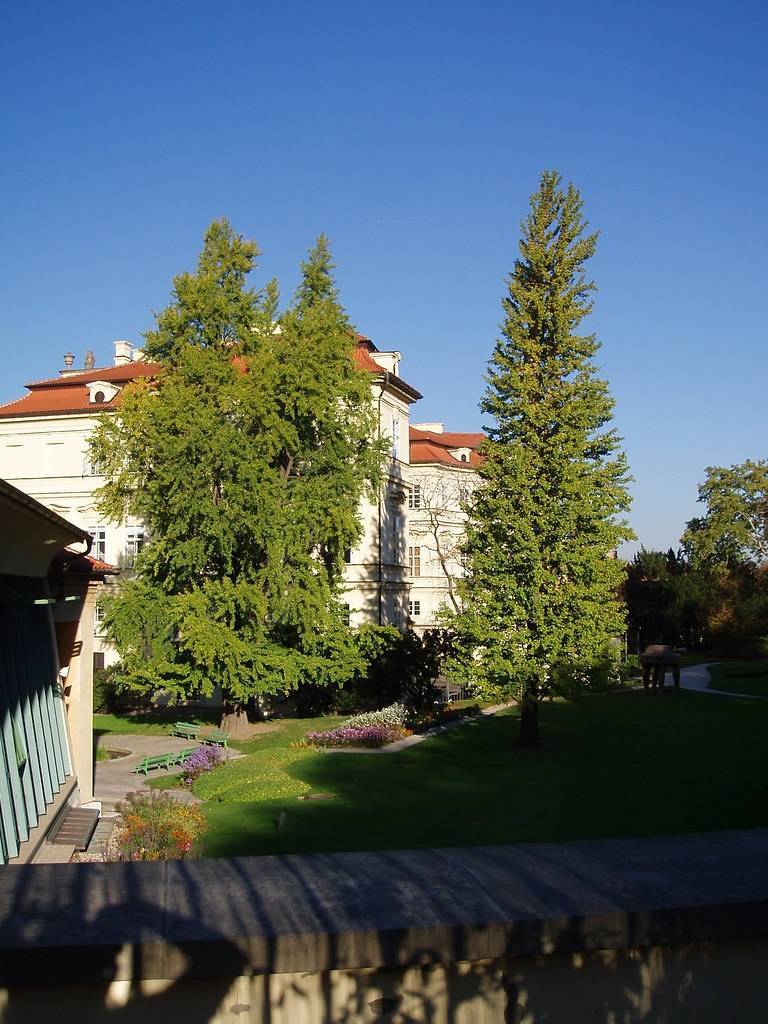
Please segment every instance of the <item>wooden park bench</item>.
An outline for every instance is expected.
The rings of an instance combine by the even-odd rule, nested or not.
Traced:
[[[164,768],[167,770],[176,765],[176,759],[177,755],[174,753],[165,753],[165,754],[145,756],[137,765],[133,772],[143,774],[147,776],[150,770],[157,768]]]
[[[646,690],[651,686],[652,694],[656,694],[659,687],[663,690],[667,670],[672,672],[675,689],[679,689],[680,681],[680,656],[674,653],[670,645],[648,645],[640,657],[643,685]]]
[[[221,730],[212,730],[201,737],[201,742],[203,743],[225,747],[228,747],[229,734]]]
[[[171,730],[171,735],[175,735],[192,740],[197,740],[200,729],[200,726],[195,724],[183,722],[175,722]]]

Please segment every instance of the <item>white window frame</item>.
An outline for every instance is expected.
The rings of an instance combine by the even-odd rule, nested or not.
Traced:
[[[106,561],[106,526],[98,525],[88,530],[92,538],[91,555],[99,560]]]
[[[128,526],[126,530],[126,538],[125,551],[126,565],[132,568],[135,564],[137,558],[144,546],[145,540],[145,533],[144,524]]]
[[[408,546],[408,553],[409,575],[412,577],[421,577],[421,546]]]
[[[400,445],[400,417],[393,415],[391,421],[391,434],[392,438],[391,455],[393,459],[399,459]]]
[[[409,491],[408,508],[412,510],[416,510],[421,508],[421,501],[422,495],[420,483],[415,483]]]

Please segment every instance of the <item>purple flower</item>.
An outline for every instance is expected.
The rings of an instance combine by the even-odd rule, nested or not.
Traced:
[[[405,734],[403,728],[396,728],[380,726],[353,726],[343,725],[331,730],[320,732],[310,732],[306,734],[305,740],[309,745],[326,747],[347,746],[380,747],[402,738]]]
[[[226,758],[223,752],[218,746],[200,746],[185,760],[182,771],[182,778],[184,783],[190,786],[203,774],[222,764]]]

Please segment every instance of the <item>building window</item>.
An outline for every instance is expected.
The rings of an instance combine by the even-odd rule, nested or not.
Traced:
[[[409,601],[409,613],[412,618],[419,617],[421,613],[420,603],[419,599],[414,601]]]
[[[462,453],[460,457],[460,461],[464,463],[466,463],[468,460],[466,453]]]
[[[144,527],[143,526],[133,526],[127,528],[126,550],[126,563],[128,567],[133,567],[137,557],[143,548],[144,544]]]
[[[101,560],[105,560],[106,554],[106,528],[102,526],[97,526],[89,531],[93,541],[90,554],[94,557]]]
[[[421,484],[414,484],[409,493],[408,505],[409,509],[419,509],[421,506]]]
[[[420,546],[409,546],[408,550],[409,572],[412,577],[419,577],[421,573],[421,561]]]
[[[344,562],[347,564],[351,564],[352,558],[352,548],[346,548],[344,552]]]
[[[392,439],[391,454],[392,458],[397,459],[399,458],[400,446],[400,422],[399,417],[393,416],[391,422],[391,435]]]
[[[87,460],[85,464],[86,470],[86,475],[95,476],[104,476],[104,466],[102,463],[95,461]]]
[[[105,666],[105,656],[103,652],[93,652],[93,667],[94,671],[104,670]]]
[[[104,609],[101,603],[97,603],[94,608],[94,633],[101,633],[101,627],[104,621]]]

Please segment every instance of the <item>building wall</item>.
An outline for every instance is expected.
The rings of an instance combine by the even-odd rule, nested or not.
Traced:
[[[350,608],[350,624],[356,626],[365,623],[392,625],[402,628],[406,626],[409,585],[407,569],[407,502],[409,471],[408,455],[409,405],[396,394],[373,384],[371,397],[377,407],[380,436],[389,439],[390,457],[380,491],[374,495],[365,495],[360,505],[360,515],[363,532],[360,542],[351,552],[345,575],[344,599]]]
[[[97,415],[81,414],[0,418],[0,476],[61,515],[82,524],[94,537],[93,555],[120,568],[132,565],[133,547],[130,540],[142,523],[134,517],[120,523],[108,521],[97,512],[95,490],[105,482],[88,459],[88,439],[98,423]],[[345,600],[350,606],[350,624],[374,623],[391,624],[405,629],[408,614],[407,535],[407,491],[409,439],[409,402],[395,389],[375,382],[371,387],[372,401],[377,408],[380,436],[390,439],[390,459],[380,495],[365,495],[360,509],[363,531],[361,541],[352,552],[346,572]],[[103,632],[97,617],[92,649],[109,665],[116,660],[116,653]],[[102,597],[108,594],[115,581],[102,583]]]
[[[411,492],[409,504],[415,506],[409,510],[409,547],[413,549],[409,560],[410,578],[410,618],[414,629],[419,632],[440,626],[440,609],[458,607],[458,597],[455,592],[456,581],[462,576],[463,570],[459,547],[465,535],[466,515],[462,506],[479,480],[474,471],[457,463],[456,468],[442,464],[411,464],[410,469]]]
[[[92,551],[95,556],[113,565],[125,566],[131,562],[129,551],[129,530],[142,524],[133,516],[121,524],[105,520],[96,509],[95,490],[104,483],[104,477],[96,473],[88,458],[88,438],[97,425],[98,419],[95,415],[56,415],[0,419],[0,478],[4,479],[62,516],[80,523],[96,538]],[[93,651],[103,654],[106,665],[116,660],[116,654],[99,629],[93,639]],[[114,583],[101,584],[103,596]]]
[[[50,604],[41,603],[50,597],[45,580],[32,577],[0,574],[0,634],[2,646],[0,661],[0,865],[18,856],[22,845],[28,841],[73,772],[58,670],[55,637]]]

